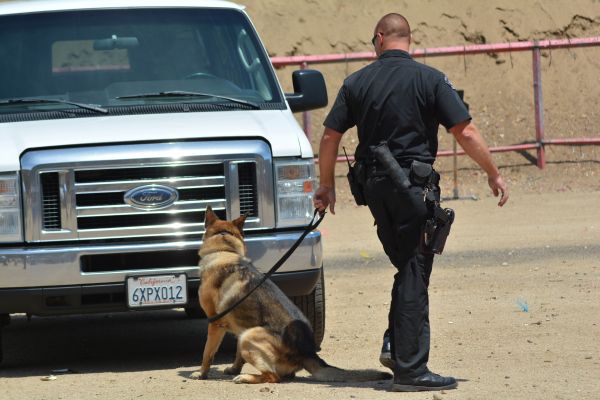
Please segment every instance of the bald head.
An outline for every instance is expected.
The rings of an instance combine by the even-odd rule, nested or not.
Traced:
[[[410,41],[410,37],[411,33],[410,26],[406,18],[400,14],[394,13],[390,13],[381,18],[377,24],[375,28],[375,32],[380,32],[386,36],[391,38],[400,40],[404,39]]]
[[[405,17],[396,13],[390,13],[381,18],[378,22],[374,31],[373,44],[375,47],[375,51],[378,56],[384,51],[396,49],[408,51],[411,43],[411,32],[409,23]]]

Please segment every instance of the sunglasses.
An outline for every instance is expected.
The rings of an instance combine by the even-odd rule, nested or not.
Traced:
[[[372,45],[375,46],[375,41],[377,38],[378,34],[376,33],[371,40]]]

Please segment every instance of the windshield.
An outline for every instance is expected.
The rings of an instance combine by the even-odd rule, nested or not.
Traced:
[[[76,11],[6,16],[0,17],[0,113],[64,109],[73,108],[72,104],[47,100],[56,99],[104,107],[175,103],[221,103],[230,101],[235,106],[242,107],[245,101],[253,104],[281,103],[282,99],[269,61],[245,15],[237,10],[213,9],[119,9],[96,11]],[[149,94],[178,91],[211,94],[215,96],[143,96]],[[45,101],[16,102],[8,100],[37,98]]]

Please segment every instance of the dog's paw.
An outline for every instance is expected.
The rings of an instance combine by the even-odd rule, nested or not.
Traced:
[[[236,368],[232,366],[231,366],[224,369],[224,374],[229,375],[236,375],[240,374],[241,370],[241,368]]]
[[[242,375],[238,375],[232,379],[234,383],[238,384],[251,383],[253,379],[249,379],[249,376],[245,374],[240,374]]]
[[[197,371],[194,371],[190,376],[191,379],[204,380],[207,378],[208,374],[209,373],[205,372],[201,369]]]

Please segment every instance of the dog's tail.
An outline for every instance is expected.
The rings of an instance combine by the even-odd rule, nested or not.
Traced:
[[[303,368],[307,370],[316,381],[329,382],[356,382],[371,381],[386,380],[392,378],[392,375],[388,373],[370,369],[366,370],[345,370],[329,365],[315,353],[313,355],[305,357],[303,360]]]

